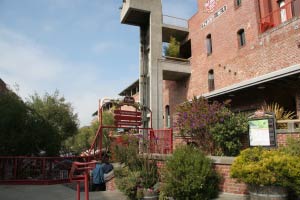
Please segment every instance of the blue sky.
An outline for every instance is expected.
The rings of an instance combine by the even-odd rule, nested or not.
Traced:
[[[73,106],[75,111],[79,116],[81,126],[89,124],[92,119],[91,114],[97,109],[98,99],[105,97],[117,97],[122,90],[138,78],[139,60],[139,31],[137,27],[119,24],[119,10],[122,0],[0,0],[0,76],[12,89],[17,83],[19,87],[18,94],[24,99],[35,92],[42,95],[46,92],[52,93],[57,89]],[[195,13],[197,8],[197,0],[163,0],[163,13],[169,15],[187,19]]]

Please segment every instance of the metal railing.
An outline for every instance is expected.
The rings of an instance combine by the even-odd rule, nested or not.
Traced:
[[[0,157],[0,184],[52,184],[65,183],[70,182],[69,175],[71,168],[73,161],[82,161],[86,159],[86,157],[25,157],[27,156],[10,157],[4,156],[6,157]]]
[[[169,154],[173,153],[173,134],[172,129],[165,129],[163,130],[156,130],[150,131],[150,143],[149,147],[150,153],[163,154]]]
[[[163,15],[163,24],[177,26],[177,27],[188,28],[188,20],[181,18],[171,16],[167,15]]]
[[[283,6],[278,9],[274,10],[266,15],[261,17],[260,22],[260,31],[263,32],[273,27],[275,27],[284,22],[289,20],[295,17],[299,17],[300,15],[300,0],[292,0],[288,2]]]

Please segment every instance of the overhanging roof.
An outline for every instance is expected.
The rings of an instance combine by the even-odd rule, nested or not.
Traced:
[[[247,88],[271,81],[274,80],[290,76],[296,74],[300,74],[300,64],[298,64],[279,70],[251,79],[229,86],[207,93],[201,95],[208,99],[219,96]]]
[[[129,86],[121,92],[118,94],[121,96],[125,96],[126,94],[126,93],[130,92],[130,90],[135,88],[138,87],[139,87],[139,79],[138,79]]]

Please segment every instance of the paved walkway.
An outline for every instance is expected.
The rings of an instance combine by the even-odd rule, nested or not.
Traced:
[[[43,186],[37,185],[39,186],[31,185],[0,185],[0,199],[3,200],[76,200],[76,191],[62,185],[49,185]],[[121,192],[117,191],[106,191],[102,192],[90,192],[90,200],[126,200],[126,196],[124,196]],[[81,199],[84,200],[84,192],[81,192]]]
[[[76,191],[70,188],[63,185],[48,185],[44,186],[36,185],[0,185],[0,199],[3,200],[76,200]],[[90,200],[126,200],[126,196],[121,193],[122,192],[116,191],[106,191],[102,192],[90,192]],[[243,196],[221,193],[216,200],[246,200],[248,197]],[[84,192],[81,192],[81,199],[84,200]]]

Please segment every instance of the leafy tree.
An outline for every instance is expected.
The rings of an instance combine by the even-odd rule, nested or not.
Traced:
[[[93,121],[90,126],[85,126],[79,129],[77,133],[75,135],[68,138],[65,143],[66,148],[78,154],[90,148],[92,143],[95,138],[95,136],[99,127],[99,123],[97,120],[93,120]],[[102,121],[104,125],[113,125],[114,121],[114,119],[112,113],[108,111],[104,111],[102,116],[103,120]],[[103,129],[103,146],[107,149],[110,145],[109,135],[109,130],[107,129]]]
[[[218,122],[222,122],[225,117],[229,116],[230,113],[228,109],[226,109],[224,105],[217,102],[210,103],[203,97],[197,98],[195,96],[191,102],[186,102],[182,104],[177,107],[177,120],[175,126],[179,129],[181,136],[188,136],[192,137],[192,139],[196,141],[200,148],[202,150],[206,153],[212,154],[215,148],[214,143],[212,136],[209,131],[210,127],[214,124]]]
[[[16,94],[11,91],[7,91],[0,95],[0,155],[12,156],[21,155],[38,155],[41,151],[45,151],[47,155],[57,155],[60,147],[59,142],[59,138],[55,131],[52,127],[45,119],[35,112],[35,110],[29,108]]]
[[[45,119],[47,120],[59,135],[61,142],[65,140],[69,137],[75,135],[78,129],[78,123],[79,125],[77,114],[73,113],[73,109],[70,103],[66,102],[65,98],[60,96],[58,91],[56,91],[51,96],[48,92],[42,97],[36,93],[30,97],[27,101],[27,105]]]
[[[171,36],[170,39],[169,45],[164,48],[164,51],[166,56],[175,57],[179,57],[180,51],[180,44],[176,39],[176,38]]]

